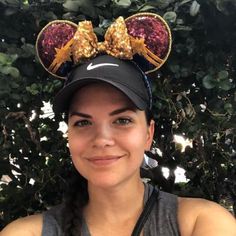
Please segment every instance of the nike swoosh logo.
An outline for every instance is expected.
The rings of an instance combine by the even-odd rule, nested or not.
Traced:
[[[118,67],[119,65],[118,64],[108,63],[102,63],[93,65],[91,62],[87,67],[87,70],[91,70],[95,69],[99,67],[110,66],[114,66]]]

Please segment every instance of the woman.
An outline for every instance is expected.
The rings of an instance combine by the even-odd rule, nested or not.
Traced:
[[[68,111],[68,135],[69,147],[73,163],[76,169],[87,181],[84,188],[77,193],[77,198],[84,198],[79,202],[71,204],[75,207],[74,212],[81,211],[74,214],[70,222],[65,222],[67,208],[63,205],[42,214],[23,218],[13,222],[1,232],[1,236],[64,235],[63,230],[71,231],[66,235],[80,235],[78,229],[84,235],[125,235],[130,236],[152,192],[153,187],[143,183],[140,177],[140,168],[145,150],[150,150],[154,131],[154,122],[150,117],[150,111],[151,99],[145,76],[137,66],[131,62],[118,59],[106,55],[98,57],[76,68],[69,78],[68,82],[55,99],[55,111]],[[158,195],[140,235],[146,235],[217,236],[236,236],[236,226],[235,219],[224,209],[215,203],[200,199],[180,198],[173,195],[158,191]],[[78,221],[78,225],[73,224]]]
[[[1,236],[35,236],[40,235],[45,236],[68,235],[97,236],[101,235],[124,236],[136,235],[151,236],[161,235],[166,236],[236,236],[236,225],[234,217],[220,206],[214,203],[201,199],[181,198],[174,195],[162,192],[150,185],[143,182],[140,176],[140,167],[143,160],[144,152],[150,149],[152,143],[154,131],[154,122],[151,115],[152,99],[149,82],[141,69],[132,61],[119,59],[113,56],[105,55],[99,55],[76,67],[66,81],[64,88],[57,94],[54,104],[55,113],[65,112],[68,123],[68,136],[69,148],[74,166],[77,172],[77,181],[73,186],[73,193],[65,203],[39,215],[29,216],[15,221],[10,224],[1,232]]]

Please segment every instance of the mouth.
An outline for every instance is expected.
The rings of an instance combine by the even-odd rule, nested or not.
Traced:
[[[113,156],[96,156],[88,158],[87,159],[90,163],[96,166],[107,166],[115,163],[120,160],[123,156],[117,156],[111,155]]]

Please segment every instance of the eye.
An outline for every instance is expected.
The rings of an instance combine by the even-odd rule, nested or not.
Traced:
[[[115,122],[116,124],[121,125],[128,125],[133,122],[131,118],[118,118]]]
[[[74,126],[79,127],[83,127],[88,126],[92,124],[89,120],[78,120],[80,121],[76,121],[74,124]]]

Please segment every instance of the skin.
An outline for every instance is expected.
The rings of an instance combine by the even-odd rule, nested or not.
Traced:
[[[69,146],[73,162],[76,168],[84,177],[88,179],[88,189],[90,200],[84,211],[84,215],[92,235],[100,236],[101,235],[119,235],[130,236],[133,228],[142,210],[142,205],[144,189],[139,173],[139,170],[143,157],[144,150],[148,150],[151,146],[154,130],[154,121],[147,125],[144,111],[137,110],[129,99],[120,92],[111,86],[102,84],[94,84],[84,87],[75,95],[70,108],[68,127],[68,136]],[[219,205],[203,199],[178,198],[178,219],[181,236],[236,236],[236,222],[232,215]],[[42,227],[42,215],[36,215],[19,219],[11,223],[1,232],[0,236],[37,236],[41,235]]]

